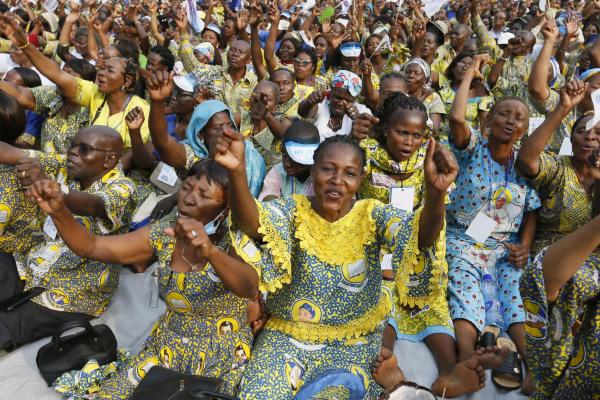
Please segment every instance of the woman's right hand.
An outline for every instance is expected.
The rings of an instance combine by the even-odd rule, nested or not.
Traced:
[[[482,73],[481,74],[481,69],[484,65],[489,63],[490,62],[490,58],[489,54],[485,53],[481,54],[478,54],[474,56],[473,61],[470,67],[469,68],[474,74],[474,78],[477,79],[482,79],[483,81],[484,77]]]
[[[175,19],[180,35],[184,35],[188,34],[189,30],[189,24],[187,16],[185,11],[184,10],[180,10],[177,14]]]
[[[173,92],[173,74],[166,71],[157,71],[153,73],[146,70],[140,69],[140,73],[145,80],[146,88],[152,101],[164,101],[169,98],[170,98]]]
[[[5,36],[10,40],[18,47],[22,47],[28,44],[28,40],[27,35],[14,18],[14,17],[10,15],[5,14],[0,16],[0,29]]]
[[[214,159],[217,162],[230,172],[239,172],[244,171],[245,165],[245,147],[244,136],[231,127],[226,127],[221,135],[217,138],[215,146],[216,152]]]
[[[51,180],[42,180],[34,183],[28,188],[27,193],[30,197],[34,198],[37,203],[42,210],[49,215],[53,215],[65,208],[65,200],[59,184],[55,181]]]
[[[569,82],[561,89],[560,94],[560,106],[566,110],[572,110],[582,101],[586,94],[587,83],[577,79],[573,79],[573,80]]]

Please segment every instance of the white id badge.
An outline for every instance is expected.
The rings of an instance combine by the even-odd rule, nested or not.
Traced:
[[[176,172],[174,168],[169,165],[165,164],[164,163],[161,169],[157,178],[159,181],[164,183],[170,186],[174,187],[177,181],[178,177]]]
[[[543,117],[533,117],[529,119],[529,122],[528,135],[530,135],[544,122],[545,118]]]
[[[562,142],[561,147],[559,151],[559,155],[561,155],[572,156],[573,154],[572,148],[572,144],[569,137],[565,137]]]
[[[48,216],[45,221],[43,228],[44,233],[49,236],[52,240],[56,239],[58,233],[53,221],[51,217],[49,216]]]
[[[414,203],[415,187],[390,187],[390,196],[389,203],[400,209],[405,211],[409,213],[413,212]]]
[[[484,213],[480,211],[473,220],[465,232],[467,236],[471,237],[473,239],[478,243],[484,243],[491,234],[497,225],[497,222]]]

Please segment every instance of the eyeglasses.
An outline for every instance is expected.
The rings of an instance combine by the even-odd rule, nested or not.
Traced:
[[[309,64],[313,62],[309,60],[303,60],[298,58],[294,58],[293,61],[293,63],[301,66],[304,66]]]
[[[70,150],[77,148],[77,150],[78,154],[82,156],[86,156],[88,155],[93,151],[98,151],[110,153],[114,153],[110,150],[107,150],[95,147],[85,143],[76,143],[76,142],[72,140],[70,144]]]

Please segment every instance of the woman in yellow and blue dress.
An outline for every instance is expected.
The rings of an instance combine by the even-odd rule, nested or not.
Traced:
[[[247,319],[247,298],[257,297],[257,279],[251,268],[238,259],[229,248],[227,231],[220,225],[228,211],[227,198],[228,181],[226,171],[212,160],[204,160],[194,165],[178,194],[177,211],[150,225],[128,234],[111,236],[95,236],[88,232],[75,221],[65,205],[59,186],[54,182],[45,180],[35,184],[31,192],[42,209],[52,217],[60,235],[72,250],[82,257],[120,264],[146,263],[155,256],[159,259],[158,280],[160,294],[168,307],[164,315],[160,318],[139,354],[132,359],[113,377],[101,385],[97,399],[127,399],[152,366],[162,366],[182,373],[219,378],[224,382],[222,391],[234,396],[250,354],[253,338]],[[241,281],[233,292],[229,288],[232,279]]]
[[[315,152],[311,175],[314,183],[314,197],[298,195],[263,203],[255,201],[248,190],[245,177],[243,136],[229,128],[219,140],[215,159],[229,171],[232,218],[235,226],[232,232],[232,243],[239,255],[254,268],[259,279],[259,290],[268,291],[266,310],[271,317],[255,343],[252,356],[240,387],[239,399],[292,399],[302,386],[321,374],[334,369],[352,372],[363,380],[366,399],[376,399],[381,389],[390,386],[386,379],[374,381],[368,372],[381,350],[383,330],[391,306],[389,297],[382,294],[380,253],[383,248],[390,253],[399,279],[404,280],[412,273],[418,249],[427,249],[435,243],[443,225],[445,194],[457,173],[455,161],[446,150],[432,143],[425,158],[425,180],[427,188],[423,209],[412,215],[373,199],[354,201],[364,175],[365,154],[354,141],[344,136],[335,136],[324,141]]]

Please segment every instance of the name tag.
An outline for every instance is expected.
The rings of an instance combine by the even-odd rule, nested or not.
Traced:
[[[56,228],[52,219],[49,215],[45,221],[43,228],[44,233],[49,236],[52,240],[55,240],[57,236],[57,228]]]
[[[497,222],[484,213],[480,211],[473,220],[465,232],[467,236],[471,237],[473,239],[478,243],[484,243],[491,234],[497,225]]]
[[[390,199],[389,203],[400,209],[412,213],[413,211],[414,203],[415,187],[390,187]]]

